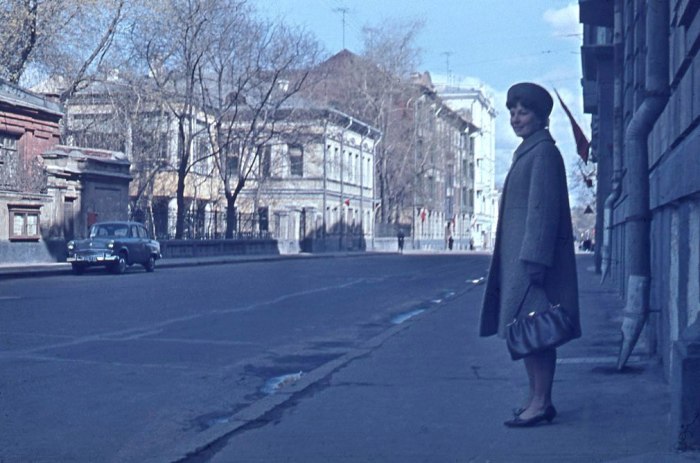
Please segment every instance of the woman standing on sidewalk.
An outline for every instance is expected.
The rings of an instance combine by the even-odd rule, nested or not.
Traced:
[[[520,305],[527,307],[547,307],[549,303],[560,304],[568,313],[575,326],[575,337],[580,337],[577,278],[571,218],[563,159],[548,130],[549,118],[553,105],[553,99],[546,89],[532,83],[517,83],[509,89],[506,104],[510,112],[510,122],[515,134],[523,140],[516,150],[503,187],[494,252],[490,267],[481,314],[480,335],[505,337],[508,324],[513,320]],[[552,420],[556,414],[552,401],[552,387],[556,363],[556,350],[552,348],[523,358],[530,386],[526,404],[514,411],[515,416],[504,423],[508,427],[525,427]]]

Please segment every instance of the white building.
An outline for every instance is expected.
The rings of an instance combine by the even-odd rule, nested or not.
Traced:
[[[295,117],[287,121],[269,143],[270,148],[259,160],[258,175],[242,189],[237,208],[243,213],[257,214],[260,227],[277,239],[283,252],[315,252],[366,249],[371,243],[374,231],[374,208],[376,204],[374,193],[374,168],[375,146],[380,138],[380,131],[358,120],[333,109],[308,109],[296,112]]]
[[[469,168],[473,173],[474,184],[468,193],[468,201],[474,206],[470,224],[471,228],[471,235],[475,249],[490,249],[494,243],[498,211],[498,192],[495,185],[495,122],[496,112],[491,99],[480,89],[462,87],[454,85],[436,83],[435,87],[439,96],[447,106],[458,112],[466,113],[468,120],[478,128],[471,136],[470,145],[470,151],[473,155],[473,162],[470,162]]]

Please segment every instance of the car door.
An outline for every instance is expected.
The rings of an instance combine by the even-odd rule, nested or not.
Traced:
[[[132,224],[130,227],[129,248],[130,248],[131,259],[130,259],[132,263],[141,263],[145,262],[147,258],[146,256],[145,243],[140,234],[138,225]]]
[[[150,244],[150,238],[148,233],[146,229],[143,225],[138,225],[138,230],[141,241],[143,246],[144,254],[144,262],[148,260],[150,256],[152,250]]]

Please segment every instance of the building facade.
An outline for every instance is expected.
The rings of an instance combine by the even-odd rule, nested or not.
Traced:
[[[207,130],[207,113],[194,109],[191,114],[178,120],[163,102],[152,93],[137,94],[132,87],[116,78],[105,82],[95,83],[77,93],[66,107],[66,124],[65,137],[68,143],[92,146],[105,150],[124,152],[131,165],[132,180],[129,192],[129,217],[147,224],[158,239],[172,239],[176,234],[178,172],[184,144],[187,148],[189,157],[183,190],[185,208],[183,238],[192,239],[219,238],[225,225],[225,212],[219,205],[220,181],[213,173],[214,165],[210,140]],[[182,125],[183,141],[178,139]]]
[[[248,133],[234,134],[226,144],[217,143],[212,111],[201,108],[194,112],[184,140],[191,152],[184,185],[184,206],[187,210],[184,238],[223,238],[233,222],[238,235],[266,235],[280,240],[286,250],[356,249],[396,247],[396,234],[402,230],[411,246],[424,249],[464,249],[489,247],[493,236],[493,145],[485,142],[485,134],[493,134],[493,118],[487,118],[488,111],[472,110],[490,126],[480,130],[471,120],[473,114],[451,108],[439,97],[427,73],[380,92],[385,101],[378,127],[366,121],[356,107],[361,82],[375,82],[377,68],[345,50],[327,61],[320,86],[292,98],[297,106],[271,111],[279,121],[274,129],[252,133],[244,113],[236,114],[236,121],[221,121],[234,131],[247,129]],[[180,122],[151,95],[136,99],[122,83],[116,80],[97,84],[76,94],[68,108],[68,135],[74,143],[87,143],[111,150],[124,150],[132,165],[130,209],[131,217],[151,224],[158,238],[174,238],[177,213],[176,191],[183,176]],[[239,151],[230,162],[221,149]],[[395,85],[395,80],[378,79],[382,84]],[[335,135],[342,125],[344,136]]]
[[[380,137],[378,130],[338,111],[311,107],[307,102],[299,101],[297,106],[280,108],[275,124],[254,134],[247,116],[242,112],[232,121],[220,120],[229,132],[227,145],[214,150],[216,121],[211,114],[200,108],[194,113],[184,142],[189,144],[190,156],[184,187],[186,214],[184,239],[224,239],[229,214],[234,214],[235,237],[267,237],[277,239],[282,252],[316,251],[346,249],[366,249],[374,230],[374,148]],[[133,96],[120,82],[106,82],[80,92],[68,107],[68,134],[73,142],[88,142],[109,149],[123,149],[132,164],[133,181],[130,190],[130,213],[133,218],[151,225],[157,238],[174,239],[177,211],[176,196],[182,150],[178,145],[179,122],[152,97],[143,99],[139,106],[126,111],[119,105]],[[229,191],[235,190],[239,180],[243,186],[237,194],[234,209],[228,209],[224,182],[230,182]]]
[[[466,199],[473,209],[470,219],[470,229],[474,247],[478,249],[491,249],[494,245],[498,210],[498,192],[495,185],[495,125],[496,111],[491,100],[482,89],[468,88],[446,84],[436,84],[436,89],[443,102],[455,111],[463,114],[477,128],[472,133],[468,141],[470,145],[469,150],[474,155],[468,166],[474,184],[467,187]]]
[[[374,212],[377,204],[374,187],[375,148],[381,137],[381,132],[367,124],[337,110],[304,108],[284,122],[267,145],[270,149],[257,159],[253,170],[259,172],[242,190],[236,209],[247,215],[257,215],[257,227],[278,240],[282,252],[320,252],[344,250],[364,250],[372,247],[374,232]]]
[[[60,137],[60,122],[63,116],[62,108],[57,103],[9,83],[0,81],[0,263],[27,262],[44,262],[62,260],[65,256],[65,241],[77,236],[84,236],[90,223],[100,219],[125,219],[127,211],[126,203],[129,180],[129,163],[121,153],[111,152],[59,145]]]
[[[342,50],[320,65],[318,83],[306,92],[306,98],[337,109],[371,124],[382,132],[382,138],[376,151],[375,188],[378,203],[375,213],[375,246],[385,249],[396,249],[398,231],[405,235],[406,246],[421,249],[448,249],[451,242],[453,247],[466,249],[472,241],[470,223],[473,219],[473,204],[469,203],[468,192],[473,190],[474,175],[470,175],[469,165],[472,145],[468,140],[476,131],[475,125],[462,114],[445,104],[435,90],[429,73],[417,73],[410,76],[396,76],[372,62],[347,50]]]
[[[698,164],[700,140],[700,2],[686,0],[579,0],[580,18],[584,26],[584,42],[582,48],[584,109],[593,115],[593,153],[598,163],[597,219],[602,243],[596,250],[597,264],[604,277],[613,283],[626,298],[622,324],[623,339],[618,367],[623,366],[632,349],[657,356],[662,360],[672,393],[670,446],[681,450],[700,449],[700,275],[700,171]]]
[[[467,115],[451,108],[437,93],[429,75],[425,73],[414,78],[415,89],[419,92],[414,98],[415,155],[412,167],[416,182],[413,194],[414,204],[412,222],[415,232],[411,237],[413,246],[418,249],[468,249],[473,248],[477,239],[473,225],[476,208],[472,196],[476,177],[474,169],[474,135],[479,131]]]

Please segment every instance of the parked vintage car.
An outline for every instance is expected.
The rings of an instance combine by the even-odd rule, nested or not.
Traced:
[[[67,261],[71,263],[74,273],[81,275],[88,266],[104,266],[114,273],[119,274],[123,273],[127,267],[136,264],[142,264],[146,271],[151,272],[155,270],[156,260],[161,257],[159,242],[150,238],[149,234],[143,224],[137,222],[119,221],[97,223],[91,226],[88,239],[72,240],[67,243]]]

